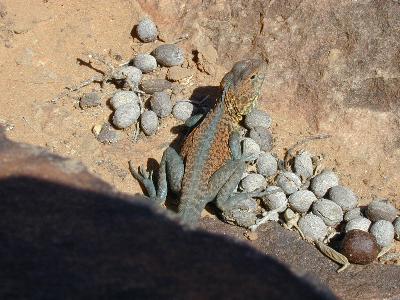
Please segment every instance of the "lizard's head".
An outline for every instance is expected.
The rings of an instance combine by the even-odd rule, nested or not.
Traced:
[[[223,89],[223,98],[226,108],[231,115],[236,117],[240,120],[242,116],[248,114],[256,104],[261,94],[262,85],[264,81],[266,69],[266,64],[264,61],[255,59],[243,60],[238,62],[233,66],[232,70],[225,75],[221,82],[221,86]]]

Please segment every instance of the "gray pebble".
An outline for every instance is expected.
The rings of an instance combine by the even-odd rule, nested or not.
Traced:
[[[158,118],[155,112],[151,111],[152,110],[147,110],[142,113],[140,117],[140,124],[142,129],[145,134],[149,136],[155,134],[158,128]]]
[[[312,213],[318,216],[324,221],[326,225],[330,226],[334,226],[340,223],[343,219],[343,212],[340,206],[334,202],[330,200],[326,199],[320,199],[316,201],[315,201],[312,206]]]
[[[241,180],[241,187],[244,192],[252,192],[256,190],[257,189],[264,187],[265,183],[265,179],[262,175],[253,173],[251,173]]]
[[[183,64],[184,60],[184,51],[176,45],[174,44],[163,44],[153,50],[152,54],[156,59],[159,64],[164,66],[167,67],[178,66]]]
[[[359,217],[351,220],[346,224],[345,229],[346,234],[348,231],[356,229],[368,232],[369,228],[370,228],[371,222],[370,220],[364,217]]]
[[[313,202],[317,201],[316,197],[311,191],[307,190],[301,190],[295,192],[289,196],[289,204],[293,211],[299,212],[300,213],[304,213],[308,212]]]
[[[273,146],[273,139],[272,134],[268,129],[264,127],[256,126],[250,130],[249,135],[260,147],[260,149],[267,152],[272,150]]]
[[[113,124],[118,128],[122,129],[126,128],[130,126],[134,123],[136,122],[140,115],[140,108],[138,104],[127,103],[118,107],[114,113],[112,120]]]
[[[271,126],[272,120],[270,116],[265,112],[261,110],[254,108],[250,113],[245,116],[244,122],[245,126],[249,129],[251,129],[255,127],[261,127],[268,128]]]
[[[169,95],[163,92],[155,92],[152,96],[150,100],[151,109],[156,113],[158,117],[162,118],[167,116],[171,114],[172,108],[172,103]]]
[[[374,222],[381,219],[386,220],[390,222],[393,222],[397,215],[397,209],[387,200],[373,200],[368,206],[366,212],[367,217],[372,221]]]
[[[258,173],[262,175],[267,177],[274,176],[277,172],[278,165],[277,164],[277,159],[270,153],[261,152],[257,160],[256,164]]]
[[[142,78],[142,72],[140,69],[133,66],[123,66],[113,74],[113,78],[117,79],[118,80],[126,80],[131,87],[137,87],[139,84]]]
[[[152,42],[156,40],[157,38],[158,32],[157,27],[153,21],[149,18],[145,18],[141,20],[140,20],[138,24],[136,29],[138,38],[143,42]]]
[[[112,127],[109,123],[105,123],[101,128],[100,132],[99,133],[96,137],[99,142],[107,144],[111,144],[117,142],[119,139],[119,135],[118,131],[113,128]]]
[[[260,147],[253,139],[246,137],[242,139],[242,151],[244,156],[250,160],[256,160],[258,157],[260,153]]]
[[[155,58],[151,55],[147,54],[138,54],[133,60],[133,62],[134,66],[141,70],[144,73],[148,73],[154,71],[157,67],[157,62]]]
[[[268,208],[270,210],[275,210],[278,212],[282,212],[286,210],[288,201],[285,194],[280,187],[274,186],[269,186],[266,190],[266,191],[271,193],[271,194],[264,196],[262,199],[264,203]]]
[[[245,198],[242,200],[237,202],[235,206],[230,209],[223,210],[222,217],[225,222],[247,228],[256,223],[257,217],[257,213],[258,205],[256,200],[250,197],[245,197],[246,194],[242,194]]]
[[[353,219],[361,217],[363,217],[360,207],[356,207],[348,211],[344,214],[344,221],[348,222]]]
[[[339,205],[343,210],[343,211],[347,211],[351,209],[356,207],[358,203],[358,198],[352,190],[346,187],[338,185],[333,187],[329,189],[328,194],[328,198]]]
[[[99,106],[101,103],[101,98],[98,93],[94,92],[86,94],[83,96],[82,96],[79,103],[81,108],[84,109],[86,108]]]
[[[172,83],[165,79],[150,79],[148,80],[144,80],[141,84],[141,88],[144,92],[148,94],[152,94],[156,92],[161,92],[168,89],[171,89],[173,85],[172,84]]]
[[[299,177],[295,174],[291,172],[284,172],[280,174],[279,174],[276,181],[277,185],[277,186],[281,187],[286,194],[291,194],[297,191],[298,191],[301,186],[301,181]]]
[[[311,180],[311,184],[310,187],[311,189],[317,197],[318,198],[322,198],[327,192],[330,188],[339,184],[339,180],[336,174],[333,172],[329,170],[324,170],[323,172],[317,175]]]
[[[370,233],[375,236],[377,242],[381,247],[385,247],[389,246],[393,243],[394,235],[394,227],[392,223],[386,220],[379,220],[372,224],[372,225],[370,229]]]
[[[394,222],[393,224],[394,226],[395,231],[396,239],[400,241],[400,217],[397,217]]]
[[[194,110],[194,106],[191,102],[187,101],[177,101],[173,108],[172,112],[173,116],[179,120],[184,121],[185,121],[192,116]]]
[[[294,166],[295,174],[302,178],[310,178],[313,174],[313,165],[311,155],[308,151],[304,151],[295,157],[294,162]]]
[[[139,99],[135,92],[131,91],[117,91],[113,96],[110,101],[110,105],[112,106],[114,110],[118,109],[121,106],[128,104],[133,104],[131,105],[137,104],[139,103]]]
[[[298,223],[298,226],[305,236],[315,241],[319,240],[319,241],[323,240],[326,235],[327,235],[327,227],[321,218],[311,213],[310,213],[301,217]]]

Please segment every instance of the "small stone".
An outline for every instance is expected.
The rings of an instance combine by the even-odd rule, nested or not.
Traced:
[[[400,217],[397,217],[394,222],[393,225],[394,225],[395,233],[395,238],[400,241]]]
[[[308,212],[313,202],[317,201],[316,197],[311,191],[307,190],[301,190],[295,192],[289,196],[289,204],[291,208],[295,211],[300,213],[304,213]]]
[[[277,172],[278,167],[277,163],[277,159],[270,153],[261,152],[257,160],[256,164],[258,173],[266,177],[274,176]]]
[[[267,152],[272,150],[273,146],[273,139],[272,134],[268,129],[264,127],[256,126],[250,130],[249,135],[260,147],[260,149]]]
[[[116,110],[121,106],[128,104],[130,104],[134,105],[139,103],[139,99],[135,92],[131,91],[117,91],[113,96],[110,101],[110,104],[114,110]]]
[[[101,103],[101,99],[98,93],[94,92],[86,94],[82,97],[81,98],[79,104],[82,109],[99,106]]]
[[[295,157],[294,162],[294,166],[295,174],[302,178],[306,179],[311,177],[313,174],[313,165],[311,155],[308,151],[304,151]]]
[[[322,198],[331,187],[336,186],[339,184],[339,180],[337,176],[334,172],[328,170],[324,170],[323,172],[315,176],[311,181],[311,189],[317,197],[318,198]]]
[[[154,71],[157,67],[157,62],[155,58],[151,55],[147,54],[138,54],[133,60],[133,64],[136,68],[140,69],[143,73],[148,73]]]
[[[257,219],[257,211],[258,205],[256,200],[250,197],[247,197],[237,203],[236,203],[235,207],[226,210],[222,212],[222,217],[225,222],[243,227],[248,228],[252,225],[254,225]]]
[[[345,232],[348,232],[355,229],[360,230],[367,232],[368,232],[369,228],[370,228],[371,222],[370,220],[364,217],[359,217],[354,219],[353,219],[348,222],[345,227]]]
[[[126,80],[131,87],[137,87],[139,84],[142,78],[142,72],[140,69],[133,66],[123,66],[113,74],[113,78],[117,80]]]
[[[319,217],[311,213],[308,213],[300,218],[298,225],[300,229],[307,238],[309,238],[314,241],[320,240],[320,241],[324,239],[324,238],[327,234],[327,229],[328,229],[323,220]]]
[[[102,125],[98,124],[94,126],[93,125],[92,131],[95,136],[98,136],[102,128]]]
[[[156,59],[159,64],[162,65],[166,67],[178,66],[183,64],[184,60],[184,52],[181,48],[174,44],[163,44],[158,47],[154,50],[153,50],[152,54]]]
[[[277,185],[282,188],[285,193],[289,195],[297,191],[298,191],[301,186],[301,181],[299,177],[295,174],[291,172],[284,172],[280,174],[279,174],[276,181]]]
[[[258,235],[257,232],[253,231],[248,231],[244,233],[244,235],[248,240],[253,241],[258,239]]]
[[[353,219],[361,217],[363,217],[362,212],[361,214],[361,209],[360,207],[356,207],[346,212],[344,216],[344,221],[348,222]]]
[[[326,199],[320,199],[315,202],[314,202],[312,206],[312,213],[318,216],[324,221],[326,225],[330,226],[334,226],[340,223],[343,219],[343,212],[340,206],[334,202],[330,200]]]
[[[257,127],[269,128],[271,126],[272,120],[270,116],[265,112],[261,110],[254,108],[250,113],[245,116],[244,123],[247,128],[250,129]]]
[[[134,123],[136,122],[140,115],[140,108],[138,104],[127,103],[118,107],[114,113],[112,120],[113,124],[118,128],[122,129],[126,128],[130,126]]]
[[[387,200],[373,200],[368,206],[366,212],[367,217],[372,221],[374,222],[378,220],[386,220],[390,222],[393,222],[396,217],[398,212],[397,211],[395,207]]]
[[[252,192],[258,189],[263,187],[265,184],[265,179],[262,175],[253,173],[251,173],[241,180],[241,186],[244,192]]]
[[[386,220],[379,220],[372,224],[372,225],[370,229],[370,233],[375,237],[377,242],[379,246],[384,247],[390,246],[393,242],[394,236],[394,227],[392,223]]]
[[[339,205],[343,210],[343,211],[347,211],[351,209],[356,207],[358,203],[358,198],[352,190],[346,187],[338,185],[333,187],[329,189],[328,194],[328,198]]]
[[[140,117],[140,124],[142,129],[145,134],[149,136],[155,134],[158,128],[158,118],[155,112],[151,111],[152,110],[147,110],[142,113]]]
[[[155,24],[151,19],[146,17],[139,21],[139,22],[136,29],[138,38],[143,42],[152,42],[156,40],[158,35],[158,32],[157,27]]]
[[[163,79],[151,79],[147,80],[144,80],[141,84],[141,89],[147,94],[152,94],[156,92],[161,92],[165,90],[173,88],[172,87],[172,83],[167,80]]]
[[[170,68],[169,69],[167,75],[167,79],[173,81],[180,81],[186,78],[190,77],[194,75],[194,73],[191,69],[183,68],[179,66],[174,66]]]
[[[162,118],[167,116],[171,114],[172,108],[172,103],[169,95],[163,92],[155,92],[151,98],[150,101],[151,109],[156,113],[158,117]]]
[[[194,106],[191,102],[187,101],[177,101],[173,108],[172,113],[175,118],[182,121],[185,121],[192,116],[194,110]]]
[[[119,139],[119,133],[108,123],[104,123],[96,137],[99,142],[106,144],[111,144],[117,142]]]
[[[249,160],[256,160],[258,157],[260,153],[260,148],[259,146],[253,139],[245,137],[242,141],[243,156],[248,157],[249,157]]]
[[[268,208],[270,210],[275,210],[278,212],[282,212],[286,210],[288,201],[285,194],[280,187],[274,186],[270,186],[265,190],[270,193],[270,194],[263,197],[262,199],[264,203]]]
[[[372,262],[377,258],[379,251],[379,247],[374,236],[367,232],[355,229],[350,231],[346,233],[345,237],[342,243],[341,252],[344,256],[346,256],[350,263],[359,264],[368,264]]]

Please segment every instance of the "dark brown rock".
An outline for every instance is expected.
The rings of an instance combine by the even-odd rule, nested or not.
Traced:
[[[367,232],[360,230],[354,229],[347,232],[343,241],[342,242],[342,246],[341,253],[346,256],[351,263],[360,264],[368,264],[372,262],[376,259],[379,252],[379,247],[374,236]]]

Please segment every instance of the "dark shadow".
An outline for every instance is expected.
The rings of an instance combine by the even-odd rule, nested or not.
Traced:
[[[0,299],[225,299],[328,299],[327,292],[318,291],[312,285],[296,276],[284,265],[272,258],[264,255],[245,245],[205,232],[184,229],[180,226],[141,201],[113,197],[26,177],[13,177],[0,181],[0,264],[1,276]]]

